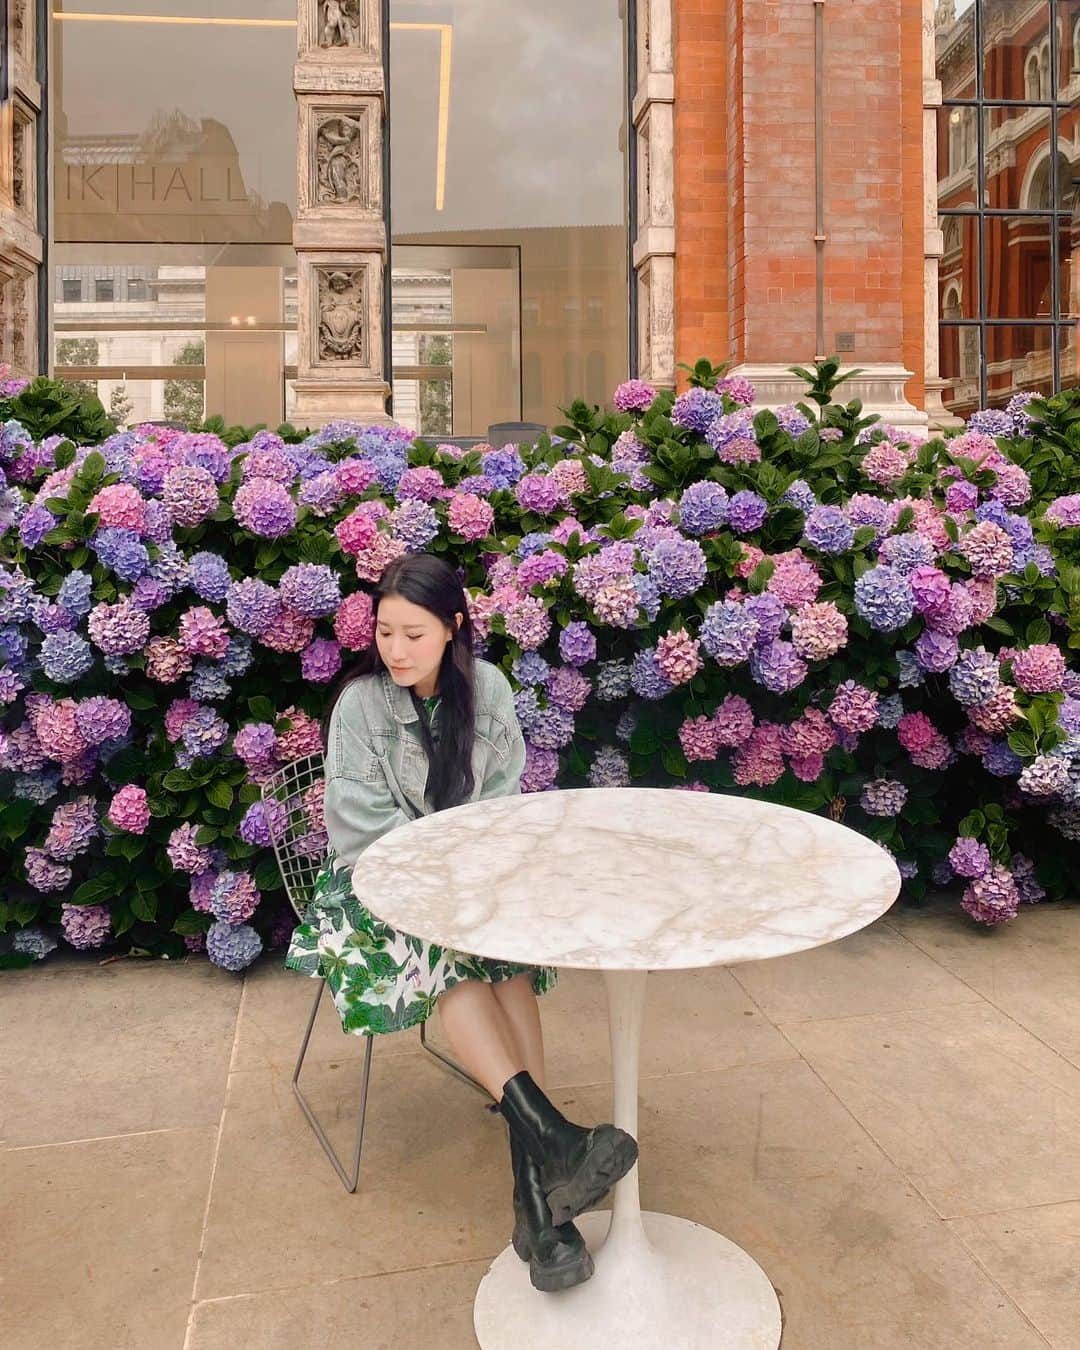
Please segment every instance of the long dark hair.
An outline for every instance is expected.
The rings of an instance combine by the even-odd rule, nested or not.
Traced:
[[[433,738],[426,708],[413,689],[408,690],[419,715],[421,735],[429,766],[426,790],[437,810],[467,801],[474,787],[472,756],[475,731],[475,672],[472,628],[464,589],[456,572],[443,560],[430,554],[403,554],[388,565],[371,595],[376,622],[381,601],[388,596],[398,596],[427,610],[453,630],[459,613],[462,617],[451,641],[446,644],[438,677],[440,741]],[[330,718],[336,702],[350,682],[361,676],[387,672],[375,641],[342,673],[331,695],[324,718],[324,742],[327,738]]]

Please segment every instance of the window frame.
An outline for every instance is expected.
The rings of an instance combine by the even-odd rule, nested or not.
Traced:
[[[1061,114],[1073,107],[1062,96],[1060,61],[1062,0],[1048,0],[1048,34],[1029,49],[1023,64],[1025,93],[1029,89],[1028,74],[1034,57],[1041,98],[1012,99],[985,96],[984,7],[983,0],[973,0],[972,9],[975,96],[943,98],[942,109],[971,110],[964,117],[973,116],[976,136],[974,203],[970,205],[938,208],[943,230],[948,219],[977,219],[977,273],[976,318],[944,318],[941,292],[939,292],[939,332],[977,328],[979,337],[979,402],[984,408],[989,401],[988,334],[992,328],[1034,327],[1050,329],[1053,392],[1060,390],[1062,335],[1072,318],[1061,313],[1061,226],[1073,219],[1074,208],[1061,206],[1059,123]],[[994,217],[1027,218],[1049,223],[1051,312],[1044,317],[988,318],[988,268],[986,264],[986,222]],[[1049,113],[1048,149],[1050,205],[1047,209],[985,206],[987,179],[986,166],[987,112],[998,109],[1046,109]],[[1075,15],[1069,43],[1075,53],[1080,35],[1080,15]]]

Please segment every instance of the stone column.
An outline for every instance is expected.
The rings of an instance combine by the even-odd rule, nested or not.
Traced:
[[[675,386],[675,233],[674,86],[672,24],[672,0],[637,0],[637,42],[636,87],[631,111],[636,134],[636,199],[632,204],[636,224],[633,252],[638,314],[638,376],[662,388]]]
[[[383,273],[388,258],[383,196],[383,134],[385,102],[381,0],[298,0],[298,56],[293,82],[298,105],[298,204],[294,235],[298,269],[298,365],[294,419],[298,426],[319,426],[342,417],[367,423],[389,421],[384,407],[389,390],[384,365]]]
[[[35,75],[38,36],[35,31],[35,9],[29,0],[11,0],[8,9],[8,31],[0,34],[8,53],[9,84],[7,100],[0,106],[0,363],[10,364],[14,374],[27,378],[38,373],[38,272],[43,256],[43,238],[38,213],[37,152],[42,93]]]
[[[931,425],[937,427],[961,425],[962,420],[947,410],[942,401],[942,390],[950,383],[940,378],[940,342],[939,263],[944,251],[944,242],[938,214],[938,170],[937,137],[938,111],[942,104],[942,87],[936,71],[936,0],[923,0],[922,45],[923,107],[924,243],[924,333],[926,409]]]

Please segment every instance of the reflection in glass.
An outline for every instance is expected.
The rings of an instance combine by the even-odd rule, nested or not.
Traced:
[[[942,107],[937,110],[938,198],[939,208],[975,207],[976,199],[976,160],[975,109],[966,107]]]
[[[958,416],[964,416],[979,407],[980,336],[978,327],[958,327],[943,323],[940,332],[940,377],[947,382],[942,394],[943,405]]]
[[[976,216],[945,216],[940,220],[945,247],[939,265],[939,309],[943,320],[977,317],[979,312],[978,223]]]
[[[995,0],[982,6],[983,96],[988,99],[1004,99],[1028,101],[1050,100],[1052,83],[1049,23],[1049,5],[1047,0]]]
[[[986,317],[996,319],[1052,318],[1050,278],[1051,254],[1050,250],[1051,216],[1013,217],[987,216],[983,221],[986,276]]]
[[[523,420],[552,425],[561,420],[559,408],[578,396],[603,403],[626,374],[628,341],[627,238],[625,206],[623,23],[615,4],[582,6],[574,0],[549,0],[542,7],[483,0],[452,8],[417,7],[415,0],[391,0],[391,97],[395,416],[412,425],[425,416],[419,401],[425,379],[440,385],[431,395],[445,426],[447,395],[453,435],[484,435],[492,422]],[[434,350],[449,357],[450,377],[410,352],[415,335],[399,330],[415,270],[445,270],[447,248],[456,254],[449,286],[454,339]],[[464,256],[471,250],[513,252],[514,265],[483,268]],[[558,71],[557,89],[536,74],[539,70]]]

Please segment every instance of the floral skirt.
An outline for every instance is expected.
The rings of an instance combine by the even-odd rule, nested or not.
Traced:
[[[440,994],[467,979],[497,983],[526,973],[539,996],[556,986],[556,970],[520,965],[457,952],[400,932],[371,914],[357,899],[352,889],[351,870],[328,859],[317,877],[305,919],[294,929],[285,960],[286,967],[316,978],[326,977],[345,1032],[356,1034],[382,1034],[404,1030],[428,1019]]]

